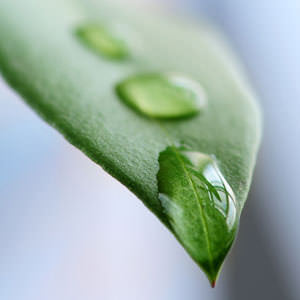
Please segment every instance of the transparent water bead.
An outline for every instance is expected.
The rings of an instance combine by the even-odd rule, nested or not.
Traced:
[[[198,152],[187,151],[183,151],[180,153],[192,163],[194,170],[193,175],[195,175],[195,186],[201,190],[202,198],[204,206],[208,206],[213,208],[217,210],[223,217],[228,227],[228,232],[232,229],[235,224],[236,218],[236,203],[235,196],[229,184],[225,179],[213,158],[209,155]]]
[[[173,74],[148,73],[135,75],[126,79],[117,85],[117,92],[120,98],[128,105],[139,112],[149,117],[155,118],[166,119],[179,118],[191,116],[197,114],[205,107],[206,101],[206,96],[204,91],[200,84],[186,77]]]
[[[86,23],[88,24],[83,24],[76,28],[76,34],[80,41],[86,46],[92,50],[96,53],[104,57],[115,60],[122,60],[127,58],[129,54],[128,49],[125,42],[116,36],[105,27],[102,25],[91,23]]]

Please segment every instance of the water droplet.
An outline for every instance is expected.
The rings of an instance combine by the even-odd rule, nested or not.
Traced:
[[[165,214],[174,233],[190,254],[193,259],[202,267],[211,282],[215,282],[222,264],[231,246],[234,239],[238,223],[238,209],[236,200],[233,191],[221,172],[215,160],[212,156],[196,151],[191,151],[183,147],[170,146],[160,153],[159,160],[160,169],[157,175],[159,195],[160,201]]]
[[[235,196],[230,186],[225,179],[219,169],[216,163],[212,157],[208,155],[198,152],[186,151],[182,151],[181,154],[189,160],[197,171],[198,171],[196,183],[202,189],[203,204],[210,206],[216,209],[223,217],[228,227],[228,232],[234,227],[236,220],[236,203]]]
[[[117,85],[117,93],[124,102],[137,111],[150,117],[163,119],[189,117],[198,113],[204,108],[206,102],[206,97],[201,85],[192,80],[185,77],[173,74],[161,74],[149,73],[147,74],[141,74],[130,77]]]
[[[96,53],[107,58],[117,60],[121,60],[127,58],[129,54],[128,49],[125,43],[120,39],[110,32],[107,28],[103,26],[98,24],[94,24],[90,23],[91,24],[85,24],[80,26],[76,29],[76,33],[77,37],[81,40],[81,42],[91,49]]]

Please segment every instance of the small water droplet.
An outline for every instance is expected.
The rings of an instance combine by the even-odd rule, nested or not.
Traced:
[[[105,27],[102,25],[89,23],[78,26],[76,30],[76,34],[80,41],[96,53],[107,58],[115,60],[122,60],[128,57],[129,53],[125,42],[120,39],[112,33]]]
[[[206,103],[206,98],[205,93],[200,84],[188,78],[173,74],[163,74],[150,73],[146,74],[139,74],[126,79],[117,85],[117,93],[124,102],[139,112],[150,117],[163,119],[180,118],[194,115],[200,112],[204,107]]]

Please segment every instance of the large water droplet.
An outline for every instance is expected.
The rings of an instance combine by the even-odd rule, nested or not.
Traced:
[[[121,60],[126,58],[129,54],[128,49],[125,43],[120,39],[110,32],[107,28],[103,26],[98,24],[94,24],[90,23],[91,24],[84,24],[80,26],[76,29],[76,34],[83,44],[84,44],[96,53],[100,55],[110,59]]]
[[[117,91],[121,99],[131,107],[137,110],[137,111],[150,117],[166,119],[171,118],[180,118],[194,115],[202,110],[206,103],[206,96],[201,86],[196,82],[185,77],[173,74],[141,74],[130,77],[117,85]]]
[[[211,156],[200,152],[190,151],[183,147],[170,146],[164,151],[160,153],[159,162],[160,168],[157,176],[158,182],[159,197],[162,207],[171,227],[178,239],[188,251],[192,257],[203,269],[212,283],[214,283],[218,275],[221,266],[231,246],[235,236],[238,222],[238,209],[234,193],[222,174],[214,158]]]
[[[218,211],[222,216],[228,227],[228,232],[234,227],[236,220],[236,203],[235,196],[230,186],[225,179],[219,169],[216,163],[212,157],[208,155],[198,152],[186,151],[182,151],[181,155],[188,159],[193,166],[197,179],[195,182],[197,186],[201,189],[201,195],[206,206],[208,205],[212,207]]]

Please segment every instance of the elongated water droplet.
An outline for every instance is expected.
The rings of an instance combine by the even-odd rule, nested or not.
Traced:
[[[121,99],[130,106],[139,112],[153,118],[180,118],[194,115],[203,109],[206,103],[206,96],[201,86],[196,82],[190,79],[180,76],[172,74],[154,74],[141,74],[130,77],[117,85],[117,91]]]
[[[170,146],[160,154],[159,161],[160,168],[157,176],[158,182],[159,198],[171,228],[179,240],[189,252],[191,256],[202,268],[208,277],[211,283],[214,284],[222,264],[231,246],[234,239],[238,223],[238,214],[235,196],[231,188],[221,173],[214,158],[206,154],[187,150],[183,147]]]
[[[85,24],[80,26],[76,30],[76,34],[83,44],[84,44],[96,53],[100,55],[110,59],[121,60],[127,58],[129,54],[128,49],[125,43],[120,39],[113,34],[105,27],[97,24]]]

